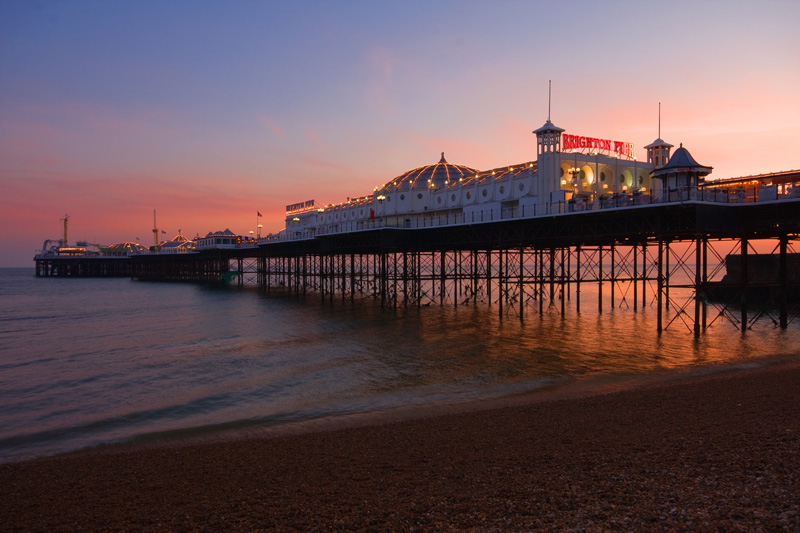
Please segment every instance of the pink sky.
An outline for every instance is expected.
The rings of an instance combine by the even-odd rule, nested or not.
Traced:
[[[27,266],[45,238],[59,238],[62,215],[70,214],[70,238],[105,244],[130,240],[151,244],[153,208],[158,211],[158,225],[171,237],[180,229],[189,236],[227,228],[244,235],[255,228],[260,210],[265,232],[282,229],[285,205],[311,199],[325,205],[368,193],[409,169],[436,162],[443,150],[449,162],[485,169],[535,159],[535,140],[531,132],[547,119],[547,83],[553,79],[552,121],[569,133],[634,142],[639,159],[658,132],[658,102],[662,103],[661,137],[677,147],[681,142],[701,164],[713,166],[712,179],[800,168],[796,145],[800,138],[800,38],[794,27],[800,12],[795,2],[681,2],[646,7],[630,2],[566,2],[555,5],[526,2],[349,3],[307,2],[278,4],[240,3],[235,10],[216,2],[116,3],[87,1],[69,2],[3,2],[0,14],[0,267]]]

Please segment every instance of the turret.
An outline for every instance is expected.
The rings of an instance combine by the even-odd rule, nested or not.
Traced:
[[[666,165],[670,157],[670,149],[674,146],[660,139],[660,102],[659,105],[658,132],[658,138],[650,144],[644,147],[647,151],[647,163],[653,165],[655,169]]]
[[[548,102],[548,115],[547,120],[543,126],[533,131],[537,139],[537,172],[539,184],[538,190],[539,202],[543,208],[546,203],[560,202],[565,199],[559,196],[564,194],[560,190],[560,167],[561,135],[565,130],[554,125],[550,119],[550,96]]]
[[[655,169],[652,174],[653,178],[661,181],[661,199],[668,201],[676,201],[694,199],[698,186],[704,182],[704,178],[712,172],[712,167],[705,166],[697,163],[686,148],[681,144],[667,164]]]

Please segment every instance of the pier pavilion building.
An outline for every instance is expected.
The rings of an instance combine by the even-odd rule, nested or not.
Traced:
[[[712,167],[698,163],[683,145],[676,148],[659,137],[645,147],[646,159],[637,161],[632,143],[567,133],[548,119],[535,131],[536,158],[485,170],[448,162],[443,153],[437,162],[409,170],[368,193],[337,204],[319,205],[312,199],[287,206],[285,228],[276,234],[247,238],[227,230],[196,238],[197,246],[160,247],[119,257],[82,257],[45,252],[36,255],[36,276],[130,276],[135,279],[254,284],[268,293],[273,289],[300,295],[315,292],[323,299],[353,299],[358,295],[380,299],[381,305],[478,304],[496,305],[499,316],[513,312],[521,318],[532,307],[560,307],[563,316],[567,299],[580,311],[581,287],[594,283],[599,313],[605,305],[656,307],[658,331],[681,323],[698,335],[717,320],[726,320],[745,331],[760,317],[775,317],[774,322],[786,330],[790,316],[799,317],[796,277],[791,274],[798,257],[793,245],[800,237],[800,171],[796,170],[706,182]],[[66,247],[66,217],[61,247]]]
[[[487,170],[479,170],[465,165],[448,162],[443,152],[438,162],[409,170],[361,197],[349,198],[344,202],[322,206],[311,200],[286,206],[286,226],[279,234],[268,236],[266,240],[291,240],[306,239],[321,235],[385,227],[416,228],[434,225],[484,222],[646,204],[695,194],[712,168],[697,164],[686,148],[680,147],[674,154],[679,157],[670,165],[672,145],[659,138],[645,147],[647,160],[637,161],[632,143],[565,133],[548,119],[543,126],[533,131],[536,137],[536,159],[518,162]]]

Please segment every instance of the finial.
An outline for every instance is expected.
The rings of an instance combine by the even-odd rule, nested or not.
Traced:
[[[441,152],[441,158],[439,162],[440,163],[447,163],[444,156],[444,152]]]
[[[549,80],[548,97],[548,113],[547,122],[550,122],[551,118],[551,90],[552,80]]]

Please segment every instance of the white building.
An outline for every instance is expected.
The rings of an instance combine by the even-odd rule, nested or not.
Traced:
[[[281,240],[306,239],[318,235],[383,227],[415,228],[435,225],[484,222],[511,218],[545,216],[561,213],[648,204],[652,201],[669,201],[670,190],[697,184],[712,168],[698,165],[682,146],[677,152],[682,160],[694,163],[692,178],[685,172],[679,175],[674,172],[653,172],[659,167],[669,168],[671,144],[658,139],[646,147],[647,161],[636,161],[632,143],[565,133],[548,119],[543,126],[535,130],[537,151],[536,160],[517,163],[483,171],[467,166],[447,162],[443,153],[437,163],[415,168],[391,180],[367,195],[323,207],[315,205],[313,200],[287,206],[286,227],[276,237]]]

